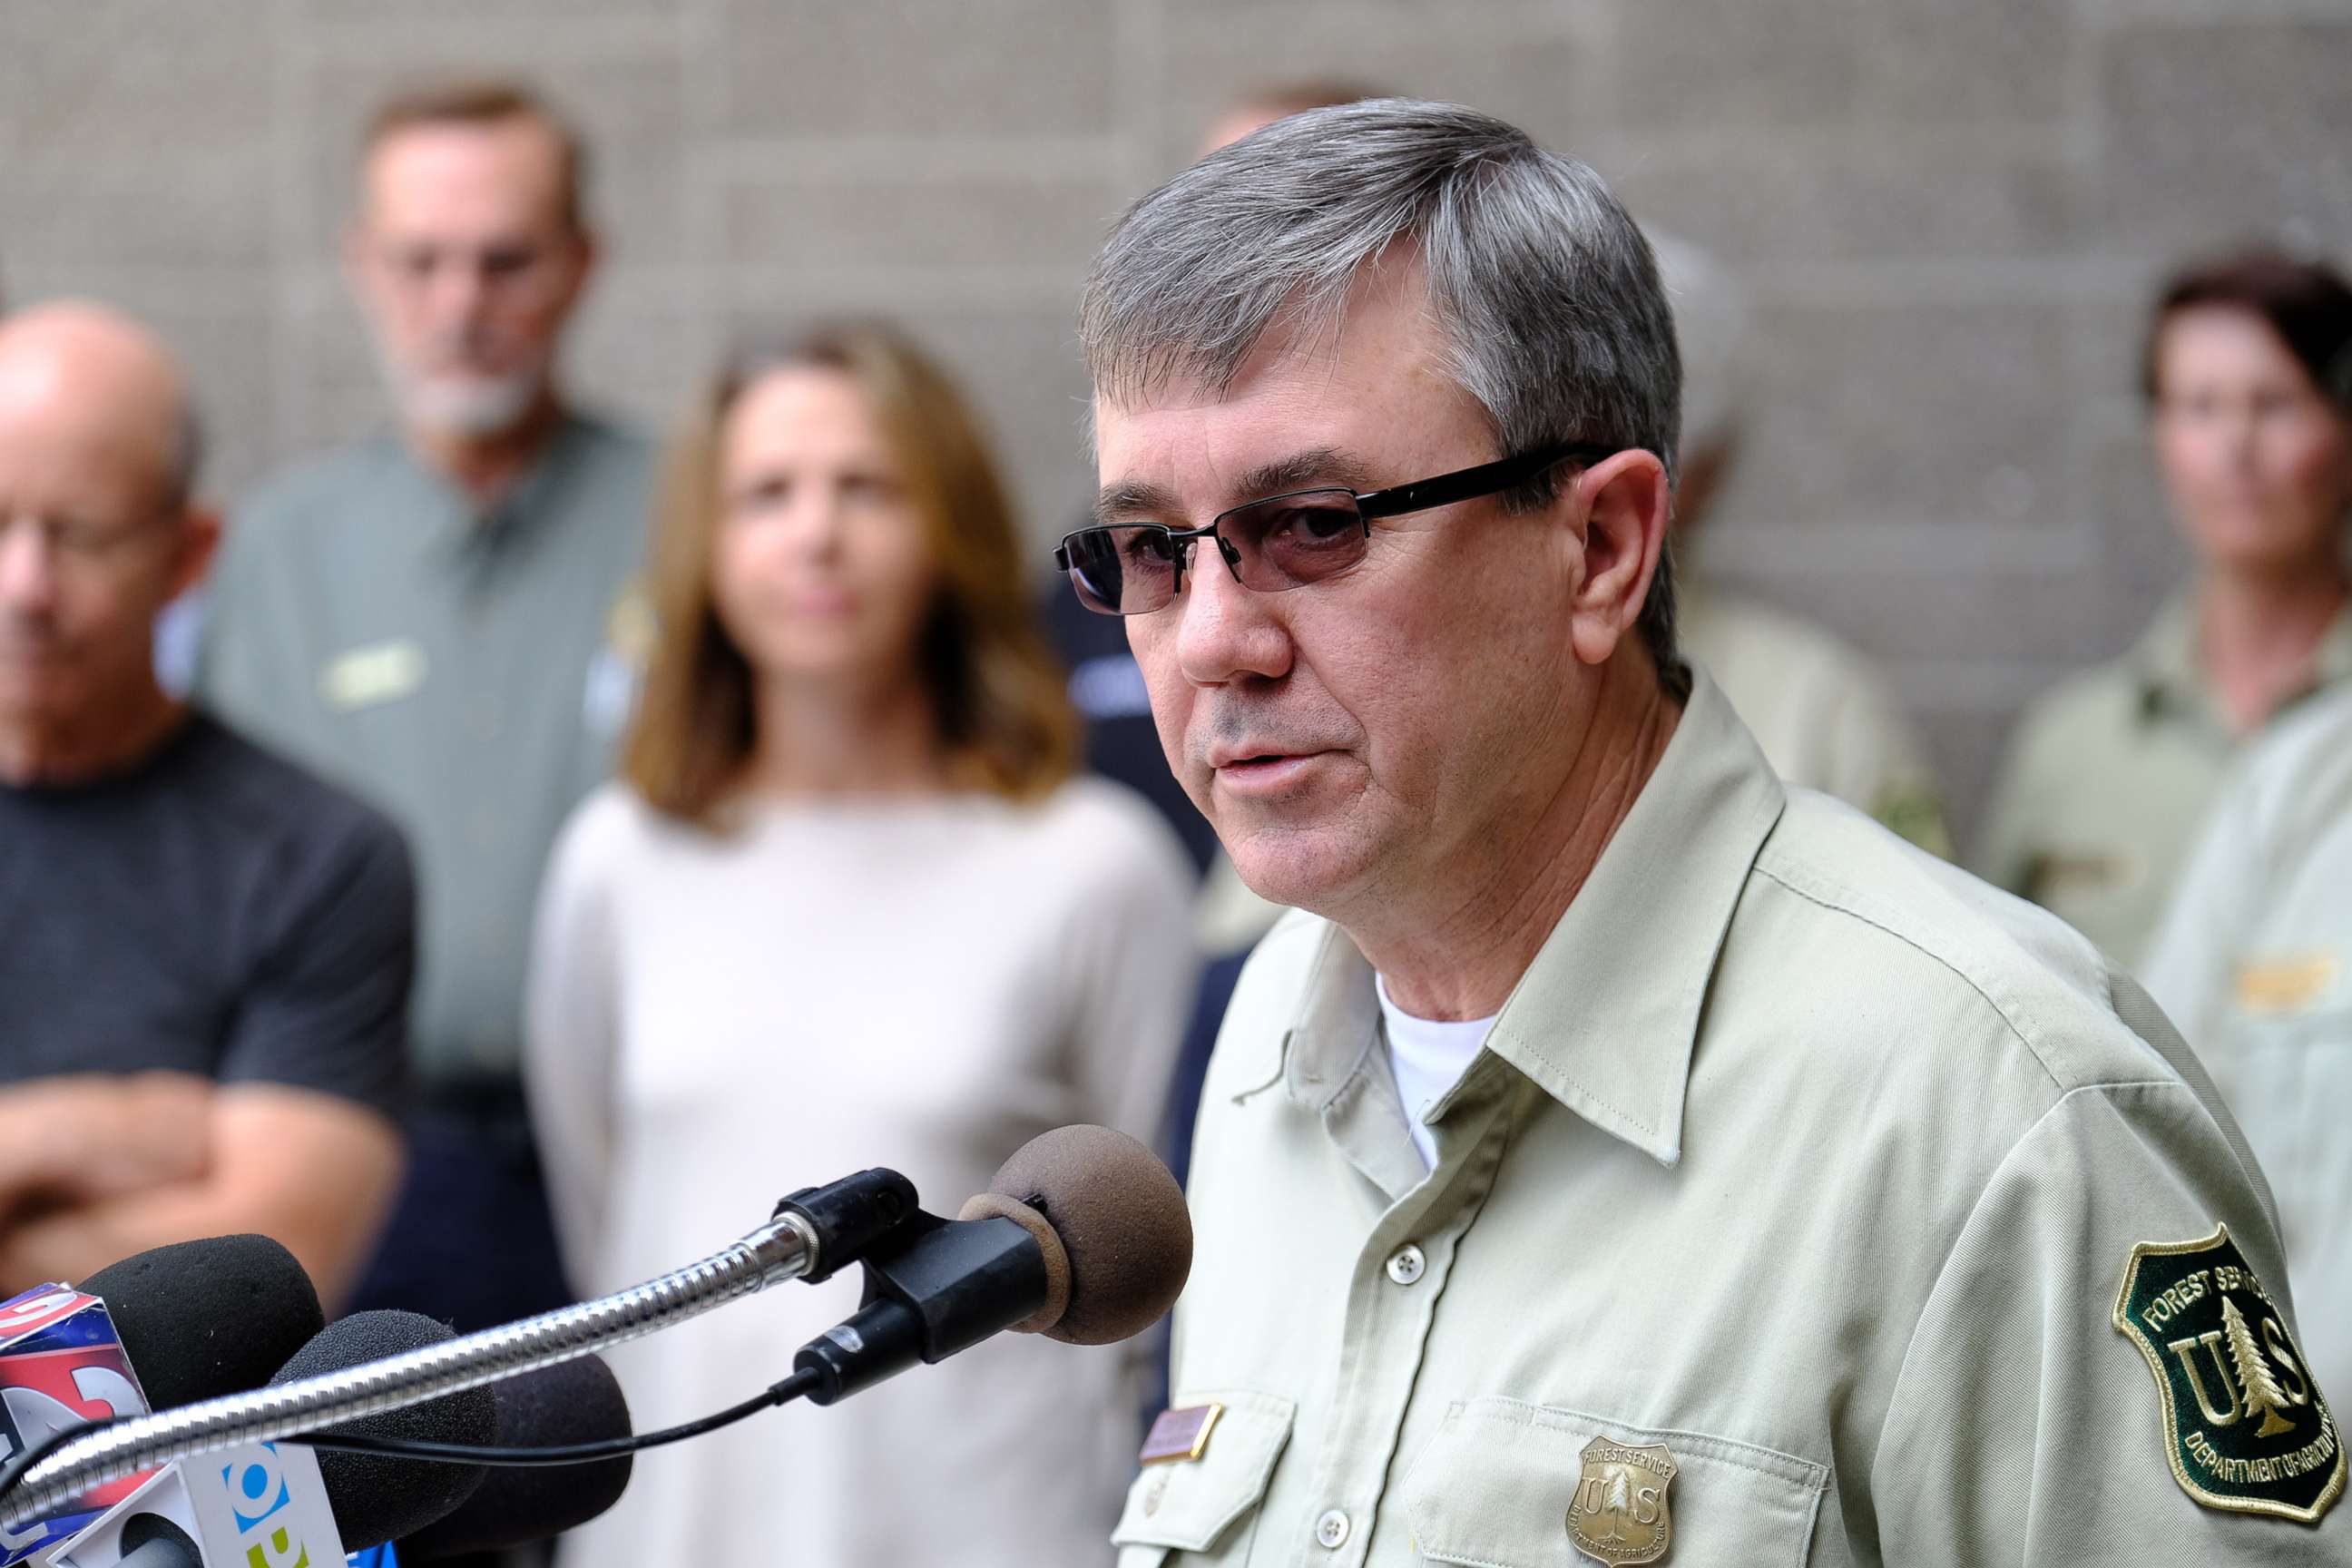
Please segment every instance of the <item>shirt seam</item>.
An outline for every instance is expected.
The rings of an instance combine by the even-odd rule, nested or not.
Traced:
[[[2063,1097],[2081,1089],[2100,1087],[2111,1081],[2069,1085],[2003,1004],[1994,998],[1979,980],[1948,956],[1930,948],[1916,938],[1848,903],[1838,901],[1811,889],[1798,886],[1767,865],[1760,856],[1755,871],[1795,896],[1820,908],[1846,915],[1905,944],[1951,973],[1980,998],[2021,1046],[2026,1049]]]
[[[1886,1415],[1872,1452],[1871,1475],[1876,1477],[1895,1408],[1900,1399],[1919,1343],[1919,1327],[1949,1272],[1953,1258],[2000,1180],[2030,1142],[2077,1095],[2095,1094],[2111,1098],[2115,1091],[2132,1089],[2179,1090],[2196,1101],[2187,1084],[2174,1078],[2104,1082],[2066,1088],[2015,1138],[1987,1174],[1965,1216],[1956,1230],[1916,1316],[1887,1400]],[[1872,1489],[1874,1517],[1877,1513],[1875,1485]]]

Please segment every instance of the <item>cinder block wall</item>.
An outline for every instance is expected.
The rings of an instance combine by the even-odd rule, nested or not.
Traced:
[[[1816,615],[1886,662],[1927,729],[1967,826],[2015,708],[2062,671],[2123,647],[2179,567],[2133,395],[2133,351],[2149,284],[2172,258],[2252,235],[2352,256],[2352,0],[0,0],[0,285],[13,302],[74,291],[113,300],[161,326],[194,365],[215,436],[215,489],[232,494],[277,460],[359,430],[381,416],[371,361],[334,267],[358,124],[387,88],[444,68],[520,70],[543,84],[589,129],[609,263],[571,356],[574,382],[595,401],[667,422],[733,326],[822,310],[887,311],[930,342],[974,389],[1008,456],[1034,533],[1048,537],[1087,493],[1071,310],[1092,242],[1126,201],[1179,165],[1217,104],[1242,84],[1331,73],[1491,108],[1601,167],[1640,214],[1716,249],[1752,284],[1763,372],[1747,454],[1705,548],[1708,567]]]

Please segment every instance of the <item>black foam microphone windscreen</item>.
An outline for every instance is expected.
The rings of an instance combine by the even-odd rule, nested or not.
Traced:
[[[455,1512],[399,1542],[402,1560],[419,1562],[503,1551],[552,1537],[600,1515],[619,1500],[631,1477],[632,1460],[625,1458],[560,1467],[494,1467],[479,1489]],[[580,1444],[627,1437],[634,1433],[627,1404],[618,1382],[602,1358],[588,1356],[502,1381],[491,1386],[497,1406],[497,1440],[500,1447],[539,1447]]]
[[[412,1534],[456,1511],[486,1479],[484,1467],[320,1449],[316,1456],[345,1549],[354,1552]],[[282,1384],[359,1365],[455,1339],[452,1330],[428,1317],[394,1310],[354,1313],[328,1326],[286,1363],[270,1383]],[[498,1436],[495,1401],[488,1387],[476,1387],[399,1410],[382,1412],[321,1429],[333,1434],[476,1445],[490,1444]]]
[[[322,1329],[324,1319],[315,1288],[301,1266],[284,1247],[265,1236],[237,1235],[161,1246],[110,1265],[82,1281],[79,1289],[101,1299],[151,1408],[160,1410],[259,1387]]]

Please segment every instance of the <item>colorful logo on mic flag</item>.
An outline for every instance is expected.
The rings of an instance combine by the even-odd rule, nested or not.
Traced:
[[[38,1286],[0,1304],[0,1437],[8,1461],[75,1427],[120,1415],[143,1415],[149,1407],[100,1298],[60,1285]],[[149,1478],[144,1472],[93,1489],[46,1518],[0,1529],[0,1568],[7,1568],[77,1533],[98,1515],[138,1489]]]

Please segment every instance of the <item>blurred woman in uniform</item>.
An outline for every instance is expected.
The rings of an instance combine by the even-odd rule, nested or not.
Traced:
[[[2326,265],[2251,252],[2185,270],[2160,293],[2146,349],[2144,380],[2157,457],[2197,568],[2192,581],[2124,657],[2064,682],[2027,709],[1995,793],[1978,869],[1988,879],[2050,907],[2126,964],[2137,964],[2203,813],[2239,745],[2313,690],[2352,676],[2345,536],[2352,501],[2352,287]]]
[[[567,1260],[584,1290],[616,1289],[705,1254],[762,1222],[783,1193],[877,1164],[910,1176],[929,1207],[951,1213],[1023,1142],[1057,1124],[1095,1121],[1150,1138],[1191,994],[1190,867],[1169,830],[1132,795],[1071,775],[1077,735],[1061,677],[1031,622],[1015,527],[970,415],[940,373],[889,331],[851,326],[736,356],[679,457],[657,543],[659,636],[620,779],[583,805],[561,841],[543,896],[529,1011],[529,1082]],[[1006,1335],[826,1410],[780,1412],[642,1458],[622,1503],[565,1547],[571,1568],[790,1560],[845,1568],[1077,1562],[1100,1553],[1133,1460],[1136,1356]],[[784,1374],[795,1348],[856,1310],[855,1270],[822,1288],[780,1289],[626,1348],[614,1356],[641,1431],[715,1412]]]

